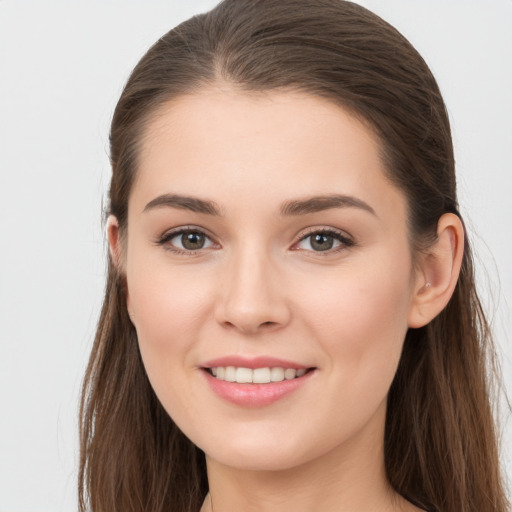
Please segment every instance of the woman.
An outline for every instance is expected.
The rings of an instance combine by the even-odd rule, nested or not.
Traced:
[[[338,0],[264,0],[260,1],[226,0],[207,14],[190,19],[161,38],[137,64],[118,102],[111,128],[112,177],[107,228],[110,247],[109,275],[103,309],[84,387],[82,403],[80,493],[82,510],[107,511],[358,510],[506,511],[486,377],[486,357],[493,352],[487,326],[475,291],[471,255],[457,205],[452,144],[446,111],[437,84],[421,57],[397,31],[361,6]]]

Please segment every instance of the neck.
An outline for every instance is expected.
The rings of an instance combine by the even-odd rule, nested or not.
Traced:
[[[201,512],[230,512],[234,511],[253,512],[309,512],[313,510],[321,510],[325,512],[392,512],[417,510],[392,490],[387,481],[384,464],[383,441],[382,428],[375,436],[375,431],[362,433],[321,457],[290,468],[275,470],[256,470],[230,467],[208,457],[207,464],[210,493],[206,500]]]

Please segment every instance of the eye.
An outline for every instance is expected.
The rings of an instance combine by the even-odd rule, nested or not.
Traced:
[[[349,238],[341,233],[333,230],[318,230],[311,232],[303,237],[295,246],[296,249],[318,252],[335,252],[344,248],[353,246],[354,242]]]
[[[185,229],[174,230],[163,235],[162,238],[158,240],[158,244],[167,246],[167,248],[176,252],[189,252],[189,253],[214,246],[214,242],[203,232],[197,229],[183,228]]]

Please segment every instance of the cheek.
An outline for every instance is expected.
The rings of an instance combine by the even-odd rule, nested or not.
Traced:
[[[157,373],[167,374],[167,371],[179,364],[183,367],[192,367],[188,359],[193,342],[205,320],[211,313],[212,281],[204,276],[204,272],[193,271],[183,267],[171,267],[163,257],[159,260],[148,258],[144,260],[134,255],[127,270],[128,308],[136,329],[141,352],[150,380],[157,378]]]
[[[193,432],[193,414],[188,413],[189,405],[197,402],[196,390],[188,383],[196,378],[197,371],[195,363],[197,363],[195,342],[210,311],[210,289],[207,281],[203,280],[203,287],[198,287],[197,276],[191,276],[185,269],[171,270],[168,265],[138,266],[134,265],[128,275],[129,306],[132,312],[132,320],[136,329],[140,352],[148,378],[160,402],[174,420],[188,432]]]
[[[337,275],[316,284],[316,294],[310,294],[307,302],[303,302],[303,311],[308,312],[309,324],[323,345],[330,367],[338,370],[333,373],[340,386],[349,386],[354,392],[355,403],[371,394],[374,400],[380,394],[382,400],[387,392],[396,371],[408,326],[407,321],[411,298],[411,272],[411,262],[406,251],[401,258],[391,257],[386,258],[384,253],[371,258],[372,264],[348,265],[346,271],[342,269],[337,270]]]

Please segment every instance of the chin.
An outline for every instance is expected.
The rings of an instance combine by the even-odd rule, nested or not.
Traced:
[[[295,439],[291,436],[282,435],[268,436],[268,430],[265,436],[242,436],[238,437],[226,434],[222,440],[218,438],[215,443],[210,439],[202,445],[197,444],[205,453],[208,459],[237,470],[252,471],[282,471],[291,469],[299,466],[322,455],[323,451],[329,451],[329,447],[322,446],[316,443],[304,442],[304,439]]]
[[[257,448],[248,453],[240,451],[235,452],[206,454],[207,459],[215,460],[218,463],[240,471],[286,471],[301,465],[305,462],[299,458],[296,454],[269,452],[260,448]]]

